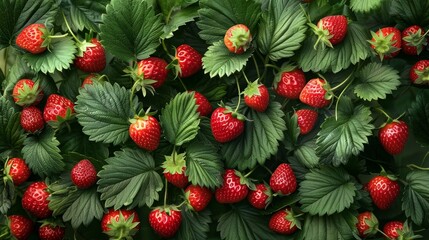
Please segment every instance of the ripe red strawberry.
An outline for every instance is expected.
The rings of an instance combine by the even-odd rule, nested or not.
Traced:
[[[379,209],[384,210],[388,209],[394,202],[399,195],[400,191],[400,187],[396,180],[393,180],[386,176],[380,175],[372,178],[368,184],[369,193],[374,203]]]
[[[79,188],[82,189],[86,189],[92,186],[96,183],[97,179],[97,172],[93,164],[87,159],[83,159],[78,162],[78,163],[74,165],[71,171],[71,179],[74,184]]]
[[[375,52],[379,56],[381,60],[385,59],[389,59],[394,57],[399,54],[401,46],[401,32],[397,28],[391,27],[380,28],[377,32],[371,32],[372,38],[370,42],[371,46]]]
[[[51,94],[48,98],[45,106],[43,115],[45,122],[51,122],[49,121],[55,122],[62,121],[70,119],[72,113],[74,113],[74,103],[70,100],[65,97],[61,96],[57,94]]]
[[[244,91],[244,99],[247,106],[259,112],[264,112],[267,108],[269,104],[269,94],[268,90],[266,86],[262,84],[258,84],[256,81],[249,84]]]
[[[152,228],[157,234],[163,238],[170,238],[174,236],[180,227],[182,219],[181,212],[174,207],[160,208],[160,207],[152,210],[149,215],[149,223]]]
[[[49,202],[48,198],[50,194],[47,191],[47,186],[45,182],[39,181],[40,182],[35,182],[28,186],[23,195],[22,200],[22,207],[26,210],[32,215],[38,218],[47,218],[51,216],[52,212],[48,206]]]
[[[65,227],[56,224],[48,223],[43,223],[39,228],[39,236],[40,240],[61,240],[64,238],[65,234]]]
[[[81,85],[81,89],[82,88],[86,85],[91,85],[95,82],[102,82],[104,81],[103,76],[96,73],[91,73],[87,75],[84,79]]]
[[[429,60],[420,60],[413,65],[410,70],[409,76],[411,83],[416,84],[428,85],[429,83]]]
[[[241,173],[233,169],[227,169],[223,175],[223,185],[215,190],[215,197],[218,203],[236,203],[241,201],[246,198],[250,188],[246,184],[246,180],[241,175]]]
[[[199,112],[200,116],[208,116],[213,110],[213,109],[210,103],[206,97],[200,93],[196,91],[191,91],[194,92],[194,97],[196,101],[196,105],[198,105],[197,111]]]
[[[12,95],[15,103],[21,106],[26,106],[35,105],[39,103],[42,99],[44,95],[42,90],[40,89],[39,84],[37,81],[36,84],[33,80],[29,79],[20,79],[15,85],[13,89]]]
[[[12,158],[7,161],[7,162],[5,170],[5,175],[9,177],[11,177],[10,178],[14,184],[16,186],[20,185],[27,181],[31,174],[31,172],[28,166],[24,160],[25,159],[19,158]]]
[[[295,113],[297,116],[298,125],[300,129],[300,134],[303,135],[308,134],[314,127],[316,123],[318,118],[318,112],[310,109],[299,109],[301,110],[297,110]]]
[[[82,71],[89,73],[94,72],[101,72],[105,68],[106,64],[106,59],[104,47],[101,44],[96,38],[92,38],[90,45],[86,42],[81,43],[81,48],[80,46],[81,52],[76,57],[74,61],[75,66]]]
[[[175,56],[178,61],[179,67],[178,71],[178,75],[183,78],[185,78],[193,75],[199,71],[202,67],[202,57],[200,53],[190,46],[186,44],[183,44],[177,47]]]
[[[8,222],[10,234],[12,236],[18,240],[27,240],[29,237],[33,229],[33,222],[28,218],[24,216],[20,215],[10,215],[12,216],[8,216]]]
[[[270,203],[272,199],[272,195],[270,187],[263,183],[261,183],[255,185],[256,189],[254,190],[250,190],[249,194],[248,194],[247,198],[250,204],[254,207],[258,209],[265,209]]]
[[[283,195],[287,195],[291,194],[295,191],[297,187],[297,183],[295,175],[290,165],[285,163],[281,163],[275,170],[271,176],[270,179],[270,183],[269,183],[271,188],[274,193],[278,193]]]
[[[226,32],[224,36],[224,43],[228,50],[233,53],[237,54],[241,54],[247,50],[250,46],[250,44],[252,40],[252,36],[249,29],[246,25],[242,24],[238,24],[229,28]]]
[[[307,82],[305,86],[302,90],[299,97],[300,101],[312,107],[317,108],[323,108],[327,106],[331,103],[330,94],[327,89],[329,89],[329,85],[328,84],[324,79],[318,78],[314,78]]]
[[[371,212],[366,211],[359,214],[357,218],[358,220],[358,224],[357,222],[356,227],[358,231],[359,236],[363,238],[370,236],[372,236],[376,234],[378,229],[378,224],[379,224],[378,220],[375,215]]]
[[[131,124],[129,128],[129,134],[131,138],[139,147],[148,151],[153,151],[157,149],[160,141],[161,131],[161,127],[157,119],[151,115],[147,115],[143,117],[136,117],[130,120]]]
[[[164,169],[163,173],[166,180],[175,186],[179,188],[185,188],[189,183],[188,178],[185,174],[186,168],[185,154],[178,154],[175,152],[170,156],[165,156],[165,161],[163,162],[162,167]]]
[[[49,32],[44,24],[39,23],[35,23],[27,26],[19,33],[16,39],[16,45],[21,48],[33,54],[38,54],[44,52],[47,48],[49,41]]]
[[[135,210],[117,209],[119,210],[109,209],[107,213],[104,214],[101,220],[101,225],[102,231],[106,234],[112,239],[132,239],[132,236],[134,236],[140,228],[140,223],[139,216]]]
[[[214,110],[211,116],[211,123],[210,123],[213,136],[217,142],[224,143],[231,141],[239,136],[243,133],[244,129],[244,121],[239,119],[240,115],[237,116],[237,114],[232,112],[232,110],[223,107],[219,107]]]
[[[416,25],[412,25],[403,30],[401,34],[402,40],[401,47],[402,45],[402,52],[408,55],[419,55],[423,49],[423,45],[427,44],[425,37],[423,28],[420,28],[422,27]]]
[[[40,109],[34,106],[24,107],[23,109],[20,116],[20,124],[23,129],[27,132],[34,133],[39,131],[43,129],[44,125],[44,120],[42,112]]]
[[[306,81],[304,73],[301,69],[296,68],[290,71],[283,71],[276,79],[274,84],[274,88],[277,94],[283,97],[290,99],[298,99],[300,94],[306,83]]]
[[[390,221],[385,224],[383,228],[383,232],[391,239],[393,240],[397,239],[400,235],[398,231],[402,230],[404,226],[402,222],[398,221]]]
[[[204,210],[207,206],[211,200],[213,195],[210,189],[196,185],[189,185],[185,190],[185,196],[189,208],[197,212]]]
[[[396,120],[383,126],[379,131],[379,138],[380,142],[385,150],[387,152],[392,155],[400,154],[403,150],[407,141],[409,133],[408,126],[404,121],[400,121]]]
[[[317,26],[310,25],[318,38],[315,45],[315,49],[319,42],[322,42],[322,44],[332,48],[333,46],[338,44],[342,42],[345,37],[347,33],[348,19],[343,15],[333,15],[324,17],[318,21]]]
[[[292,212],[289,209],[285,208],[287,209],[280,210],[274,213],[271,217],[269,223],[269,228],[273,231],[280,234],[289,235],[293,234],[298,229],[299,223],[300,225],[299,220],[294,217]]]
[[[139,61],[137,65],[137,75],[143,78],[143,82],[145,80],[150,80],[145,83],[147,85],[151,84],[154,88],[158,88],[163,85],[168,75],[168,71],[167,67],[168,63],[163,59],[156,57],[149,57],[149,58]],[[154,81],[156,82],[151,82]]]

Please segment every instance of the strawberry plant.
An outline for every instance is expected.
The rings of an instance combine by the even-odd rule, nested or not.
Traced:
[[[429,121],[428,60],[429,2],[420,0],[149,0],[56,0],[0,0],[0,178],[0,239],[180,239],[192,240],[215,239],[334,239],[429,238]]]

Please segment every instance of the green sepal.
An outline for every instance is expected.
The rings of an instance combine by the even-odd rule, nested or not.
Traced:
[[[240,179],[240,184],[245,185],[251,190],[256,190],[256,187],[252,180],[252,179],[249,178],[242,174],[240,171],[236,170],[235,171],[235,175],[239,177]]]
[[[248,85],[243,92],[244,96],[250,97],[255,96],[260,96],[261,94],[259,90],[259,86],[263,85],[261,84],[259,84],[257,79],[256,81],[252,82],[249,84]]]
[[[144,77],[144,73],[138,74],[138,68],[136,67],[130,67],[124,70],[124,72],[134,80],[134,83],[131,89],[131,93],[133,94],[137,91],[141,90],[144,97],[146,96],[148,91],[153,95],[155,94],[155,89],[152,85],[158,81],[150,79],[145,79]]]
[[[287,209],[283,210],[287,212],[287,216],[286,214],[285,219],[291,222],[290,228],[294,227],[295,226],[299,229],[303,228],[302,227],[301,222],[295,215],[293,211],[293,209],[289,208],[285,208]]]
[[[186,160],[185,162],[186,157],[186,153],[183,153],[179,154],[175,151],[169,156],[165,156],[165,160],[162,165],[163,170],[164,169],[163,173],[177,174],[175,173],[180,174],[184,173],[184,169],[182,168],[186,168]]]
[[[111,229],[105,232],[109,237],[109,239],[123,239],[123,238],[131,240],[133,239],[132,236],[134,236],[137,232],[138,231],[137,226],[141,223],[139,222],[133,222],[135,216],[134,213],[129,217],[126,220],[121,211],[119,211],[119,219],[117,220],[113,218],[112,218],[110,223],[106,226]]]
[[[33,86],[31,87],[25,83],[23,84],[23,88],[18,89],[18,95],[13,95],[19,100],[15,103],[21,106],[29,106],[36,102],[41,100],[39,95],[42,90],[41,89],[39,85],[39,81],[35,81]]]
[[[240,27],[232,30],[231,35],[231,36],[229,39],[233,45],[236,51],[236,53],[239,48],[243,48],[244,51],[246,51],[249,47],[252,40],[252,37],[250,33],[250,30],[247,29],[247,30]]]
[[[393,41],[394,33],[392,33],[386,36],[383,35],[383,33],[376,34],[375,32],[371,31],[371,34],[373,38],[373,40],[368,40],[369,43],[374,46],[374,50],[377,55],[379,56],[381,61],[384,59],[384,56],[388,56],[395,52],[399,51],[400,49],[392,45],[396,43],[396,41]]]
[[[307,23],[307,25],[311,28],[313,32],[317,37],[317,39],[314,45],[314,48],[316,51],[319,44],[320,42],[321,44],[321,48],[323,49],[327,46],[331,48],[333,48],[333,46],[329,39],[330,39],[333,37],[328,30],[321,27],[319,27],[312,23]]]
[[[368,226],[369,227],[364,233],[368,238],[368,236],[372,236],[376,234],[377,234],[379,226],[379,222],[375,215],[371,212],[371,217],[366,219],[365,218],[365,222]]]
[[[426,39],[427,32],[423,34],[420,28],[417,32],[409,34],[408,36],[402,38],[403,41],[407,42],[409,46],[412,46],[417,48],[417,55],[419,55],[423,49],[423,46],[427,44]]]

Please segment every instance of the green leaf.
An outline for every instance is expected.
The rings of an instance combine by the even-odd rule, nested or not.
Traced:
[[[249,49],[242,54],[236,54],[231,52],[227,49],[222,41],[219,41],[208,47],[208,50],[205,54],[202,59],[204,72],[209,73],[211,78],[218,76],[220,77],[229,76],[234,73],[240,71],[246,64],[248,60],[252,55],[254,49]]]
[[[197,5],[193,5],[186,8],[183,8],[179,10],[172,13],[170,18],[166,25],[164,26],[162,38],[168,39],[174,36],[174,32],[178,30],[180,26],[184,26],[187,23],[192,21],[199,16],[198,11],[199,7]]]
[[[128,90],[116,84],[113,85],[108,82],[101,84],[95,84],[87,86],[80,90],[80,94],[77,98],[75,109],[79,123],[83,126],[83,132],[89,136],[91,141],[118,144],[126,142],[129,138],[129,119],[133,117],[133,113],[130,104],[130,94]],[[134,98],[134,105],[136,105],[137,98]]]
[[[316,145],[314,141],[309,141],[300,146],[294,151],[294,155],[301,164],[310,169],[315,167],[319,165],[319,158],[316,154]]]
[[[277,152],[279,145],[279,141],[283,140],[286,127],[284,119],[284,113],[281,108],[281,106],[278,102],[272,101],[265,112],[257,112],[242,105],[239,112],[246,114],[244,115],[251,121],[246,121],[245,126],[245,132],[236,139],[230,142],[223,144],[221,151],[223,156],[226,160],[226,166],[233,168],[238,167],[240,171],[247,168],[251,169],[257,165],[258,163],[262,165],[269,157]],[[236,103],[232,103],[233,106]]]
[[[428,185],[429,179],[429,172],[421,170],[413,170],[415,171],[410,171],[406,177],[406,182],[408,183],[405,187],[404,195],[402,201],[402,208],[406,216],[410,218],[415,224],[420,225],[424,224],[426,226],[429,222],[429,189]]]
[[[67,36],[62,38],[55,38],[51,40],[51,45],[48,52],[48,50],[40,54],[35,54],[27,53],[22,57],[34,71],[38,72],[40,71],[44,73],[52,73],[56,71],[61,71],[69,68],[75,57],[75,54],[77,51],[75,44],[72,37]]]
[[[62,0],[60,6],[66,18],[69,25],[73,32],[82,31],[86,28],[87,29],[96,32],[100,31],[98,26],[101,22],[101,16],[105,11],[105,6],[111,1],[107,0],[92,1],[78,0]],[[67,27],[62,17],[60,18],[61,26],[63,31],[67,31]]]
[[[146,1],[136,0],[112,0],[106,9],[106,14],[102,16],[101,34],[101,39],[103,39],[103,44],[107,50],[120,59],[126,61],[134,61],[147,58],[154,53],[156,49],[160,44],[159,38],[161,37],[163,27],[160,15],[156,15],[153,9]]]
[[[66,70],[68,71],[63,71],[61,74],[63,78],[61,82],[59,89],[60,94],[65,97],[73,101],[74,103],[76,100],[76,98],[79,94],[79,88],[80,90],[82,84],[82,80],[80,79],[78,71],[70,71]]]
[[[49,0],[0,0],[0,50],[14,43],[14,39],[23,28],[28,25],[34,23],[42,23],[49,24],[54,21],[54,17],[57,13],[58,7],[55,1]]]
[[[26,136],[20,124],[20,113],[14,108],[13,103],[9,101],[4,97],[0,97],[0,152],[3,152],[15,149],[15,150],[19,150],[22,146],[24,142]]]
[[[43,132],[39,135],[35,135],[27,137],[24,142],[24,146],[22,150],[23,157],[30,168],[34,173],[42,177],[49,176],[56,174],[62,171],[65,165],[62,158],[60,154],[60,150],[58,147],[60,143],[56,138],[54,129],[50,128],[45,128]]]
[[[297,118],[298,118],[296,114],[292,114],[292,117],[288,112],[285,117],[286,127],[284,143],[286,149],[289,150],[294,150],[297,146],[298,139],[300,135],[300,127],[299,129]]]
[[[178,239],[195,240],[207,240],[207,233],[209,232],[210,228],[209,224],[211,223],[211,214],[210,210],[206,210],[198,213],[187,209],[186,210],[184,206],[181,211],[182,215],[182,220],[179,231],[177,237]]]
[[[248,205],[242,204],[240,205],[233,205],[231,210],[225,213],[220,217],[218,227],[217,225],[217,230],[220,231],[220,235],[222,239],[230,240],[241,239],[251,240],[268,239],[293,239],[293,235],[289,237],[276,235],[275,233],[268,228],[268,217],[260,215],[260,214]]]
[[[329,216],[317,216],[307,215],[304,221],[304,225],[302,231],[297,239],[301,240],[308,239],[334,239],[343,240],[354,239],[354,237],[357,233],[356,227],[357,219],[354,214],[348,211],[343,211],[343,212]]]
[[[209,43],[214,43],[223,40],[226,31],[232,26],[238,24],[245,24],[250,30],[252,35],[255,35],[257,26],[261,13],[261,5],[251,0],[219,0],[215,1],[211,0],[201,0],[199,13],[200,15],[200,20],[196,23],[201,30],[199,33],[200,37]]]
[[[156,172],[154,158],[148,153],[139,149],[124,149],[121,151],[115,152],[113,157],[106,159],[107,164],[103,166],[103,169],[97,174],[100,177],[98,190],[101,194],[101,200],[105,200],[105,207],[112,207],[118,209],[124,206],[131,208],[146,205],[150,207],[159,197],[158,193],[163,187],[163,183],[160,175]]]
[[[223,164],[220,157],[217,153],[216,148],[211,145],[198,141],[194,141],[186,148],[186,160],[187,164],[186,173],[190,182],[195,185],[203,186],[211,188],[214,188],[222,185],[223,181],[222,176],[223,170]]]
[[[395,16],[397,20],[409,25],[414,24],[421,26],[427,26],[429,23],[429,17],[427,13],[429,10],[429,1],[413,0],[404,1],[398,0],[391,0],[391,11]]]
[[[380,63],[374,63],[370,63],[364,67],[357,73],[355,77],[359,81],[356,85],[354,89],[354,93],[360,98],[367,101],[377,100],[381,99],[385,99],[387,94],[391,94],[394,89],[395,91],[401,83],[399,74],[396,70],[388,65],[383,65]]]
[[[304,72],[314,71],[315,72],[322,72],[331,71],[335,73],[348,68],[351,64],[355,64],[367,58],[371,55],[367,40],[370,39],[368,30],[355,22],[348,23],[348,32],[342,43],[334,46],[334,48],[326,48],[323,50],[319,47],[316,51],[313,47],[317,39],[314,33],[310,32],[306,35],[308,35],[301,48],[301,51],[298,55],[298,63]]]
[[[193,93],[184,92],[176,95],[165,107],[161,112],[160,119],[161,125],[165,135],[166,139],[171,143],[177,146],[180,146],[194,139],[197,134],[199,129],[199,125],[200,121],[195,98]]]
[[[383,0],[350,0],[350,7],[354,12],[361,13],[367,13],[373,10],[377,9],[382,6],[381,5]]]
[[[415,101],[411,103],[409,110],[410,124],[414,135],[418,142],[427,146],[429,146],[429,92],[423,90],[418,93]]]
[[[305,175],[305,180],[301,182],[299,190],[301,198],[300,202],[302,205],[302,211],[307,212],[312,215],[317,215],[321,216],[326,215],[330,215],[341,212],[350,207],[357,193],[357,189],[352,178],[344,169],[325,166],[319,169],[312,169],[309,173]]]
[[[16,187],[13,183],[11,179],[10,180],[6,180],[0,181],[0,213],[6,215],[11,208],[14,204],[15,203],[17,194],[16,193],[17,188]],[[0,172],[0,176],[3,180],[6,176]]]
[[[370,108],[362,105],[360,105],[355,107],[349,97],[343,97],[340,101],[337,115],[338,119],[333,116],[327,118],[322,125],[316,141],[317,146],[316,151],[317,155],[326,160],[331,161],[336,166],[342,164],[346,164],[351,156],[357,156],[364,148],[364,144],[368,143],[368,137],[372,135],[372,131],[375,127],[370,123],[372,120]]]
[[[306,37],[305,33],[307,29],[306,25],[307,21],[303,11],[298,1],[280,0],[276,1],[269,1],[268,11],[262,15],[262,20],[259,27],[260,31],[257,37],[258,47],[262,54],[269,56],[270,59],[274,61],[293,56],[295,51],[301,47],[301,44]]]
[[[77,198],[65,212],[63,216],[63,219],[65,222],[70,221],[73,228],[76,229],[83,224],[83,225],[88,226],[94,219],[101,219],[103,215],[103,207],[100,201],[99,196],[95,188],[84,190],[79,191],[79,194]]]

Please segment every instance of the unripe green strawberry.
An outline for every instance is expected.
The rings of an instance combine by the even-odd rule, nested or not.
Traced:
[[[224,37],[224,43],[228,50],[233,53],[237,54],[241,54],[245,52],[250,46],[250,44],[252,40],[252,36],[247,26],[243,24],[236,24],[228,29],[225,34]]]
[[[299,97],[300,101],[312,107],[317,108],[323,108],[328,106],[331,102],[330,96],[328,91],[329,87],[328,83],[323,79],[319,78],[314,78],[307,82],[305,86],[302,90]]]
[[[400,154],[403,150],[407,141],[409,133],[408,126],[404,121],[397,121],[397,120],[387,124],[380,129],[378,134],[380,142],[383,147],[389,154],[393,155]]]
[[[130,120],[131,124],[129,127],[129,134],[131,138],[139,147],[148,151],[153,151],[157,149],[160,141],[161,133],[161,127],[157,119],[151,115],[147,115],[143,117],[137,117]]]
[[[74,165],[71,171],[71,179],[74,184],[79,188],[82,189],[86,189],[92,186],[96,183],[97,179],[97,172],[93,164],[87,159],[83,159]]]
[[[170,207],[164,208],[159,207],[152,210],[149,215],[149,223],[151,227],[157,234],[163,238],[170,238],[174,236],[180,227],[182,221],[182,217],[181,212],[174,207]]]
[[[44,41],[48,38],[49,34],[49,31],[47,30],[45,25],[40,23],[35,23],[27,26],[19,33],[16,39],[16,45],[21,48],[33,54],[37,54],[42,53],[47,49],[47,43],[49,42]]]
[[[104,47],[101,44],[96,38],[92,38],[89,45],[85,42],[81,44],[82,52],[75,58],[74,63],[77,68],[84,72],[91,73],[101,72],[105,68],[106,64],[106,59]]]
[[[18,186],[22,184],[27,181],[31,174],[31,172],[28,166],[24,160],[25,159],[19,158],[12,158],[7,161],[7,162],[5,170],[5,176],[6,176],[10,177],[15,186]]]
[[[256,189],[250,191],[247,197],[249,203],[254,207],[258,209],[265,209],[270,203],[272,199],[272,195],[270,187],[263,183],[261,183],[255,185]]]
[[[25,106],[36,105],[41,101],[44,95],[42,90],[40,89],[39,84],[37,81],[36,84],[33,80],[29,79],[20,79],[15,85],[13,89],[12,95],[15,102],[17,104],[21,106]]]
[[[299,220],[296,219],[293,215],[289,209],[284,209],[278,211],[271,216],[269,223],[269,228],[273,231],[280,234],[286,235],[290,235],[297,231],[298,227],[296,226],[299,225]]]
[[[388,209],[394,202],[399,195],[400,191],[400,185],[395,180],[391,180],[389,177],[380,175],[372,178],[368,184],[368,188],[370,196],[374,203],[379,209],[384,210]]]
[[[109,209],[107,213],[104,214],[101,220],[101,225],[102,231],[110,237],[110,239],[124,239],[122,238],[131,239],[135,235],[140,228],[140,223],[139,216],[135,210],[117,209],[119,210]]]
[[[376,32],[371,32],[372,36],[370,43],[375,52],[379,56],[381,60],[385,59],[389,59],[394,57],[399,54],[401,46],[401,32],[397,28],[391,27],[385,27],[380,29]]]
[[[189,185],[185,190],[185,197],[187,201],[188,207],[197,212],[204,210],[207,206],[211,200],[213,195],[210,189],[196,185]]]
[[[227,169],[223,175],[223,185],[215,190],[215,197],[218,202],[223,204],[226,203],[236,203],[241,201],[246,198],[249,191],[248,187],[242,178],[240,173],[233,169]]]
[[[247,106],[259,112],[264,112],[267,108],[269,104],[269,94],[268,90],[266,86],[262,84],[258,84],[256,81],[249,84],[244,91],[244,99]]]
[[[33,223],[30,219],[22,215],[10,215],[12,216],[8,216],[8,221],[9,231],[11,236],[18,240],[27,240],[29,237],[33,229],[34,224]]]
[[[300,134],[303,135],[308,134],[314,127],[316,123],[318,118],[318,114],[316,111],[309,109],[299,109],[301,110],[297,110],[295,113],[297,116],[298,127],[300,128]]]
[[[22,207],[32,215],[36,217],[41,219],[50,217],[52,214],[52,210],[50,210],[48,205],[49,203],[48,197],[51,195],[47,191],[47,186],[45,182],[39,181],[40,182],[35,182],[28,186],[23,195],[22,200]]]
[[[429,85],[429,60],[420,60],[413,65],[410,70],[409,76],[411,83],[416,84]]]
[[[191,76],[198,72],[202,67],[202,58],[201,54],[189,45],[185,44],[183,44],[177,47],[175,57],[178,61],[178,75],[183,78],[186,78]]]
[[[301,69],[297,68],[294,69],[290,71],[283,71],[276,79],[274,84],[274,88],[277,94],[283,97],[290,99],[298,99],[300,94],[302,90],[306,84],[306,81],[304,73]]]
[[[269,185],[274,193],[278,193],[283,195],[287,195],[291,194],[295,192],[297,187],[297,183],[295,175],[290,165],[285,163],[281,163],[275,170],[271,176]]]
[[[357,218],[358,220],[356,227],[358,231],[359,236],[363,238],[370,236],[372,236],[376,234],[378,229],[378,224],[379,224],[378,220],[375,215],[371,212],[366,211],[359,214]]]
[[[244,121],[234,117],[232,110],[223,107],[219,107],[212,112],[211,119],[211,124],[210,122],[212,133],[216,141],[221,143],[225,143],[233,140],[242,134],[244,130]]]
[[[26,107],[21,111],[20,120],[20,124],[23,129],[27,132],[34,133],[42,130],[45,122],[43,116],[42,111],[38,108],[34,106],[28,106],[30,107]]]

